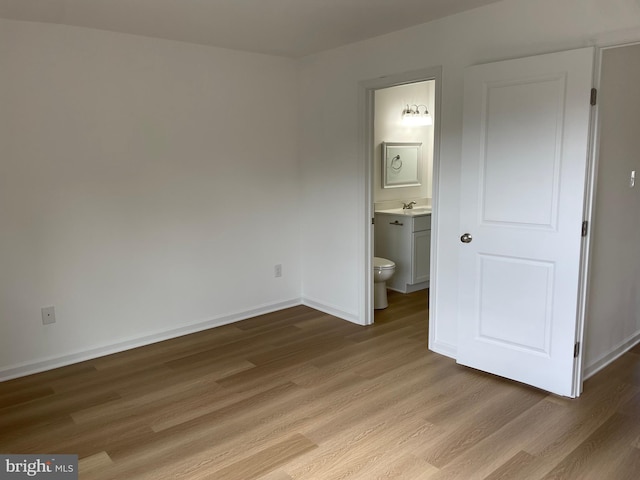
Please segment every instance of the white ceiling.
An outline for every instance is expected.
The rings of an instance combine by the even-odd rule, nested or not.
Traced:
[[[499,0],[0,0],[0,18],[71,25],[222,47],[292,57],[299,57],[395,31],[491,3]]]

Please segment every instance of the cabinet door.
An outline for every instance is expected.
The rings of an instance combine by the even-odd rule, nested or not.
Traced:
[[[417,283],[429,281],[430,265],[431,230],[424,230],[422,231],[413,233],[413,248],[412,283]]]
[[[387,287],[402,292],[406,293],[407,289],[406,285],[411,283],[412,274],[411,261],[411,218],[399,215],[376,215],[375,220],[375,243],[374,248],[375,256],[385,258],[392,261],[396,264],[395,272],[392,278],[387,281]]]

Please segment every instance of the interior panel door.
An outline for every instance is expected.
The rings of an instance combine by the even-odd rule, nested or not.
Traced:
[[[565,396],[575,396],[574,373],[574,345],[576,340],[582,240],[581,231],[585,200],[594,49],[575,50],[470,67],[465,73],[461,225],[459,249],[460,269],[458,363],[522,382]]]

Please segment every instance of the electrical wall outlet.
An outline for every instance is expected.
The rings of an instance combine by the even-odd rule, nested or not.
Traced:
[[[41,312],[43,325],[45,325],[52,324],[56,322],[55,310],[55,306],[49,306],[47,307],[42,307]]]
[[[281,264],[277,264],[274,268],[274,276],[277,277],[282,277],[282,266]]]

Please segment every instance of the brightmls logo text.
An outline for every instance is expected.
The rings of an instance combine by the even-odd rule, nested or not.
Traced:
[[[78,480],[78,455],[0,455],[0,480],[37,479],[60,480]]]
[[[22,463],[11,462],[9,459],[5,459],[6,469],[6,473],[26,473],[28,477],[33,477],[39,473],[53,473],[53,462],[51,461],[44,462],[39,458],[32,462],[28,462],[24,459]]]

